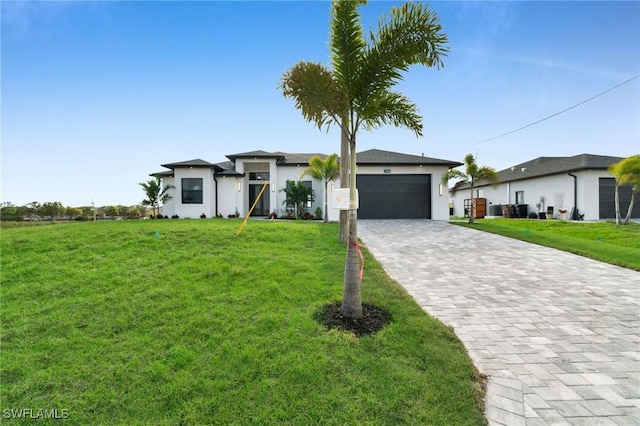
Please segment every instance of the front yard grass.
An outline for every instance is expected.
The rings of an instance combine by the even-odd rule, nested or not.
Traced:
[[[1,230],[0,416],[12,409],[49,409],[68,410],[67,424],[169,425],[184,424],[336,424],[402,424],[483,425],[481,381],[465,350],[451,329],[424,313],[408,294],[388,276],[367,252],[362,298],[391,312],[391,324],[375,335],[357,338],[348,332],[324,329],[313,317],[323,305],[341,299],[345,248],[337,242],[338,225],[313,222],[250,221],[240,236],[234,236],[241,220],[217,219],[73,223]]]
[[[608,263],[640,271],[640,224],[631,222],[627,225],[617,225],[612,222],[580,222],[553,220],[515,219],[476,219],[476,224],[470,224],[465,221],[455,221],[451,223],[526,241],[570,252]]]

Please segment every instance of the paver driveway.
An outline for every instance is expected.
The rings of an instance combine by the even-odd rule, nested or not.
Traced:
[[[489,377],[486,401],[486,415],[490,424],[519,425],[640,425],[640,273],[595,261],[568,253],[446,223],[424,220],[360,220],[358,224],[358,233],[364,244],[389,272],[417,301],[426,311],[452,327],[467,348],[477,367]]]

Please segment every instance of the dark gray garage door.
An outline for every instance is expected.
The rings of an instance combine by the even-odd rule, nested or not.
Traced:
[[[431,175],[363,175],[357,174],[357,184],[359,195],[359,201],[358,218],[365,219],[409,219],[418,218],[431,219]]]
[[[599,178],[599,219],[615,219],[615,178]],[[619,188],[620,206],[620,211],[622,218],[626,217],[627,211],[631,197],[631,188],[628,186],[623,186]],[[640,218],[640,198],[636,194],[636,198],[632,212],[631,218]]]

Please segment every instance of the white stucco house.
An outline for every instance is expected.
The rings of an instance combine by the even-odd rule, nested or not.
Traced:
[[[308,165],[310,158],[315,155],[325,158],[326,154],[302,154],[278,152],[267,152],[259,150],[225,156],[229,160],[219,163],[212,163],[199,159],[163,164],[166,170],[150,174],[161,177],[164,186],[168,184],[175,186],[169,193],[172,197],[162,208],[163,214],[170,217],[176,215],[182,218],[199,218],[203,213],[207,217],[224,216],[237,213],[245,218],[266,182],[267,187],[253,211],[251,216],[267,216],[275,210],[280,217],[286,209],[285,195],[282,191],[290,180],[306,182],[315,191],[315,201],[307,208],[312,214],[318,206],[324,210],[324,196],[328,196],[329,208],[329,220],[339,220],[339,211],[333,207],[333,190],[339,187],[339,179],[329,184],[328,194],[324,194],[324,182],[300,175]],[[357,153],[357,185],[359,193],[359,203],[358,218],[366,219],[421,218],[439,220],[449,220],[448,189],[441,184],[441,177],[450,168],[460,166],[459,162],[373,149]]]
[[[502,206],[509,205],[515,206],[511,211],[520,217],[527,216],[532,212],[544,216],[564,219],[603,220],[615,218],[614,191],[615,178],[606,170],[610,165],[623,160],[619,157],[586,154],[582,154],[570,157],[540,157],[498,172],[500,183],[495,188],[485,182],[474,186],[474,198],[480,199],[475,204],[485,204],[485,208],[476,210],[486,211],[486,216],[502,216],[505,211]],[[472,209],[470,205],[470,185],[463,181],[450,189],[450,201],[453,205],[453,215],[467,217]],[[631,190],[628,186],[620,189],[621,209],[625,215],[631,196]],[[632,213],[632,218],[640,218],[640,200],[636,199]]]

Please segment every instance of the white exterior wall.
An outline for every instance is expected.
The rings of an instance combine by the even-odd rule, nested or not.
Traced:
[[[432,220],[449,220],[449,195],[446,185],[442,185],[442,191],[440,191],[440,185],[443,174],[448,170],[446,167],[428,166],[357,166],[357,173],[365,175],[374,174],[378,175],[419,174],[426,174],[431,175],[431,216]],[[334,221],[339,221],[339,211],[333,207],[332,187],[339,188],[339,177],[336,181],[329,184],[329,220]],[[385,170],[390,170],[392,173],[384,173]]]
[[[599,206],[599,178],[612,178],[613,176],[608,171],[600,170],[589,170],[576,173],[574,173],[578,178],[578,207],[580,214],[585,214],[584,219],[587,220],[599,220],[600,207]]]
[[[257,159],[237,159],[236,164],[236,171],[245,174],[245,178],[237,178],[240,183],[241,191],[238,193],[236,185],[236,191],[237,195],[236,200],[237,206],[241,217],[245,217],[251,207],[249,204],[249,184],[263,184],[263,181],[249,181],[249,173],[256,172],[268,172],[270,185],[265,191],[269,191],[269,212],[277,209],[276,193],[272,190],[277,179],[278,171],[275,159],[269,159],[259,158]]]
[[[174,214],[176,214],[181,218],[198,218],[204,213],[207,217],[211,217],[215,216],[215,190],[213,178],[213,170],[208,168],[179,168],[174,171],[174,176],[175,194],[173,198],[174,204]],[[203,200],[202,204],[182,204],[182,178],[202,178],[203,184]]]
[[[556,175],[501,183],[495,188],[488,186],[475,187],[474,192],[474,197],[487,198],[487,215],[490,215],[489,206],[499,204],[515,204],[517,191],[524,191],[524,204],[528,204],[528,212],[546,212],[548,206],[554,206],[554,218],[560,217],[559,209],[567,209],[566,218],[568,219],[574,205],[574,178],[565,173]],[[607,171],[593,171],[583,171],[571,173],[577,177],[577,207],[580,213],[585,215],[584,220],[599,220],[599,177],[612,177]],[[454,205],[454,216],[464,216],[464,199],[470,199],[470,191],[468,187],[450,194]],[[541,204],[540,208],[536,207],[539,202]],[[520,170],[513,173],[522,173]]]
[[[285,202],[286,196],[282,190],[286,187],[286,182],[290,180],[293,181],[311,181],[314,194],[314,201],[311,207],[306,210],[310,213],[315,214],[316,208],[320,207],[323,211],[324,216],[324,200],[323,196],[324,190],[324,185],[321,180],[315,179],[310,176],[300,176],[306,167],[302,166],[287,166],[278,168],[278,173],[275,188],[275,193],[272,191],[272,197],[277,199],[276,206],[271,210],[275,209],[278,213],[281,216],[286,208]]]
[[[289,166],[277,167],[275,159],[237,159],[235,171],[246,174],[244,177],[224,176],[217,177],[218,199],[218,213],[225,217],[238,211],[241,217],[246,216],[250,207],[248,193],[249,183],[259,183],[249,181],[249,172],[270,172],[270,185],[267,189],[270,199],[270,211],[277,211],[281,216],[286,207],[284,203],[286,197],[283,191],[288,180],[300,180],[311,181],[315,196],[312,207],[307,210],[313,214],[318,206],[324,212],[324,185],[322,181],[308,176],[301,177],[304,167]],[[164,177],[162,182],[173,185],[177,188],[171,190],[172,198],[163,207],[163,214],[170,216],[176,214],[183,218],[197,218],[203,213],[210,217],[214,217],[216,213],[216,188],[212,169],[204,168],[176,168],[174,172],[174,178]],[[440,184],[442,175],[447,169],[446,167],[428,166],[358,166],[358,173],[385,175],[384,170],[391,170],[391,174],[431,174],[431,216],[433,220],[449,220],[449,196],[445,186],[440,196]],[[181,204],[181,178],[203,178],[203,204]],[[332,188],[339,188],[339,178],[328,184],[329,221],[339,221],[339,211],[333,208]]]
[[[172,188],[166,192],[172,197],[162,205],[160,210],[162,215],[172,217],[175,213],[175,205],[177,193],[176,188]],[[162,189],[167,185],[175,186],[175,181],[173,177],[162,177]]]
[[[235,214],[237,206],[240,212],[239,203],[243,192],[236,189],[239,182],[242,186],[242,177],[226,176],[215,177],[218,183],[218,189],[219,193],[218,198],[218,213],[226,218],[231,214]]]

